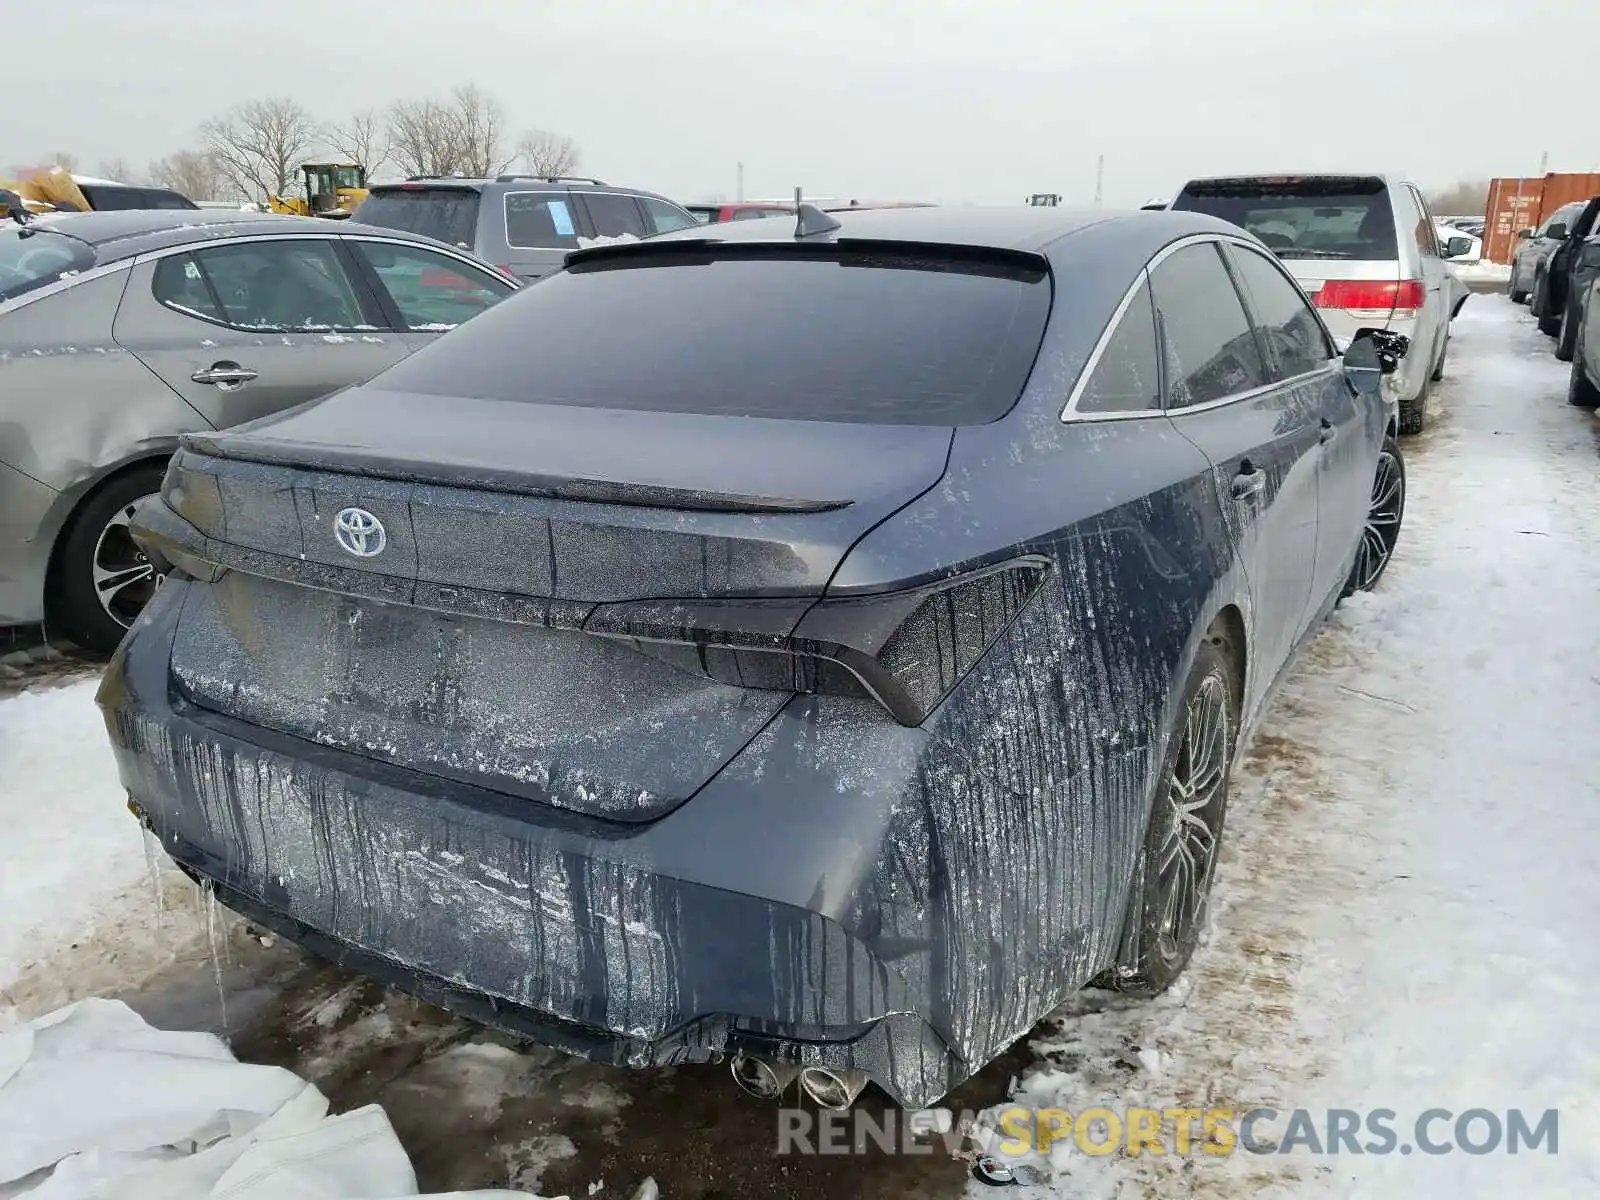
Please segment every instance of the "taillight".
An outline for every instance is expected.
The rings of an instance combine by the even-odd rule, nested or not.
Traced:
[[[494,269],[509,279],[516,280],[520,278],[510,265],[502,265],[496,264]]]
[[[1318,308],[1354,310],[1389,313],[1393,311],[1394,315],[1408,317],[1423,307],[1425,294],[1422,282],[1418,280],[1327,280],[1312,300]]]
[[[904,591],[857,598],[825,600],[635,602],[601,605],[584,624],[584,632],[629,641],[639,651],[693,673],[740,687],[871,697],[903,725],[919,726],[1015,620],[1047,576],[1044,559],[1025,559]]]

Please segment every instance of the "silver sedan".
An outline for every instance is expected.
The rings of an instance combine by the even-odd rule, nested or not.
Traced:
[[[354,224],[227,212],[136,212],[75,214],[6,222],[0,230],[0,626],[46,622],[49,632],[95,650],[113,649],[161,580],[127,533],[127,519],[140,498],[158,491],[168,458],[183,433],[216,429],[264,416],[364,380],[508,295],[517,283],[475,259],[426,238]]]

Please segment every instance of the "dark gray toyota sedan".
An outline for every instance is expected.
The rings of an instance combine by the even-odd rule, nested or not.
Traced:
[[[629,1066],[729,1057],[747,1090],[774,1096],[795,1081],[820,1104],[845,1107],[870,1080],[907,1105],[925,1105],[967,1077],[1088,980],[1150,995],[1174,981],[1196,945],[1217,860],[1234,751],[1301,643],[1343,592],[1375,584],[1394,550],[1405,498],[1393,407],[1378,384],[1406,348],[1397,335],[1361,332],[1341,359],[1318,316],[1272,254],[1235,226],[1199,214],[919,209],[827,215],[804,205],[797,216],[706,226],[662,239],[575,252],[564,269],[361,386],[233,432],[189,434],[136,533],[174,572],[112,662],[99,696],[131,803],[176,860],[234,909],[320,953],[520,1035]]]

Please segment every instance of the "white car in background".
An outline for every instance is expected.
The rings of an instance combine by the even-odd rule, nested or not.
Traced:
[[[1443,377],[1451,323],[1467,291],[1446,262],[1471,249],[1468,235],[1456,230],[1444,237],[1416,184],[1379,175],[1275,174],[1195,179],[1186,184],[1170,206],[1176,210],[1201,211],[1243,227],[1274,252],[1315,305],[1331,333],[1342,346],[1365,327],[1398,332],[1410,339],[1410,350],[1395,373],[1386,377],[1398,407],[1398,432],[1415,435],[1424,429],[1430,385]]]
[[[1435,231],[1441,246],[1447,245],[1453,238],[1466,238],[1469,242],[1469,248],[1462,253],[1451,256],[1450,263],[1458,265],[1477,264],[1482,258],[1483,243],[1480,237],[1468,231],[1441,221],[1435,221]]]

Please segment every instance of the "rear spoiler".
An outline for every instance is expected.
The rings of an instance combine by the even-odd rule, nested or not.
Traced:
[[[709,236],[689,238],[659,238],[584,247],[567,252],[563,266],[568,269],[617,265],[704,265],[720,260],[802,258],[836,259],[847,265],[853,259],[869,260],[872,267],[917,269],[932,261],[974,274],[989,274],[1033,283],[1049,276],[1049,260],[1041,253],[1010,248],[953,243],[840,237],[814,237],[803,239],[724,240]]]

